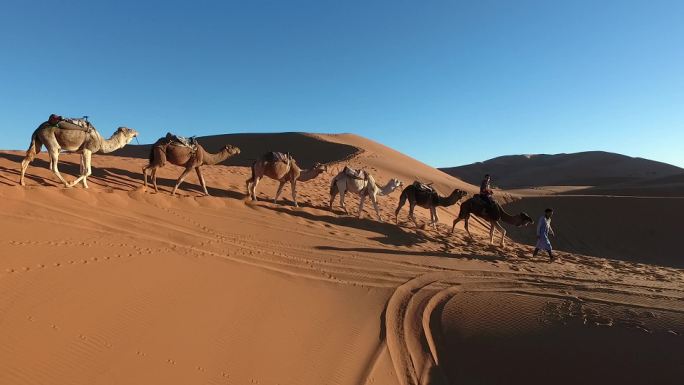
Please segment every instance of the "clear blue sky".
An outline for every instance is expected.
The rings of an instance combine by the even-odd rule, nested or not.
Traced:
[[[202,1],[51,1],[7,0],[2,3],[3,20],[0,24],[0,148],[26,149],[32,130],[52,112],[68,116],[90,115],[94,124],[107,136],[120,124],[139,129],[142,142],[152,142],[169,130],[185,135],[283,131],[350,132],[372,138],[435,166],[459,165],[507,154],[572,152],[587,150],[604,150],[684,165],[684,1],[632,0],[500,1],[321,1]]]

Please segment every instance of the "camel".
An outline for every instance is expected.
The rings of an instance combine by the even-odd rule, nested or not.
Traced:
[[[452,193],[447,197],[442,197],[430,186],[422,184],[418,182],[414,182],[403,190],[400,196],[400,200],[397,208],[395,212],[395,220],[398,224],[398,214],[408,198],[410,207],[409,210],[409,217],[414,223],[417,228],[418,226],[413,212],[416,205],[430,210],[431,218],[430,223],[436,230],[436,225],[439,220],[436,208],[439,206],[445,207],[450,206],[456,203],[468,193],[459,189],[454,189]]]
[[[494,207],[488,209],[487,204],[477,195],[467,200],[461,204],[459,215],[453,222],[452,231],[453,235],[455,227],[459,221],[464,220],[464,227],[470,238],[473,239],[472,235],[469,230],[468,222],[471,214],[475,215],[489,222],[490,224],[490,244],[493,244],[494,234],[495,227],[502,233],[501,242],[501,246],[505,247],[505,239],[506,231],[498,221],[502,221],[517,227],[521,227],[535,223],[530,216],[523,212],[516,215],[511,215],[505,211],[501,205],[495,202]]]
[[[72,187],[81,181],[85,188],[88,188],[87,179],[92,173],[91,166],[91,157],[94,152],[109,153],[125,146],[139,134],[136,130],[125,127],[119,127],[109,139],[104,139],[91,125],[87,128],[71,125],[75,128],[63,128],[49,122],[44,122],[32,134],[31,143],[21,164],[20,185],[25,186],[25,173],[30,163],[40,151],[42,146],[45,146],[50,158],[50,169],[66,187]],[[74,182],[68,183],[58,171],[58,161],[60,150],[81,153],[80,175]]]
[[[382,218],[379,212],[377,201],[377,195],[388,195],[398,188],[402,186],[402,182],[393,177],[384,187],[378,187],[373,177],[368,173],[364,171],[357,172],[347,167],[331,180],[330,199],[329,205],[332,212],[333,202],[335,197],[339,192],[340,196],[340,204],[346,213],[348,213],[344,200],[346,191],[360,195],[360,200],[358,217],[361,218],[363,211],[363,207],[366,196],[369,197],[375,209],[379,221],[382,222]],[[353,172],[346,172],[350,170]]]
[[[246,182],[248,193],[253,201],[257,201],[256,189],[260,180],[265,176],[280,182],[274,200],[274,204],[276,204],[285,184],[289,181],[291,185],[293,202],[295,207],[298,207],[296,187],[297,181],[304,182],[315,178],[322,173],[327,171],[327,166],[317,163],[310,169],[306,170],[302,170],[298,165],[295,159],[289,154],[285,154],[272,152],[268,152],[257,159],[252,166],[252,176]]]
[[[172,141],[168,134],[167,137],[161,138],[152,146],[149,156],[149,164],[143,167],[144,186],[143,191],[146,191],[148,186],[148,171],[150,172],[153,185],[156,193],[158,191],[156,171],[165,165],[166,161],[178,166],[186,167],[179,177],[171,193],[172,197],[188,174],[194,169],[196,172],[204,193],[207,197],[210,195],[207,189],[204,177],[201,170],[201,166],[206,165],[213,165],[221,163],[230,157],[240,153],[240,149],[231,145],[226,145],[217,153],[213,154],[206,151],[201,145],[197,144],[195,148]]]

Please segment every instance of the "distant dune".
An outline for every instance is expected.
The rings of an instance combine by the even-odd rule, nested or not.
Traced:
[[[537,186],[595,186],[600,187],[621,184],[637,183],[650,180],[657,181],[658,179],[684,173],[684,169],[664,163],[640,158],[634,158],[618,154],[597,151],[566,154],[548,155],[516,155],[499,157],[485,161],[458,167],[445,168],[441,170],[472,184],[478,184],[485,173],[492,174],[494,183],[498,187],[506,189],[523,188]]]
[[[335,143],[321,140],[312,134],[292,132],[288,133],[252,134],[231,134],[197,137],[199,142],[208,152],[217,152],[226,144],[236,145],[242,150],[239,155],[228,159],[224,164],[236,166],[250,166],[256,158],[269,151],[290,152],[302,167],[311,167],[315,162],[328,163],[345,159],[357,153],[360,149],[356,147],[341,143]],[[149,155],[150,145],[130,145],[111,154],[117,156],[141,158],[147,159]]]
[[[316,162],[331,164],[343,162],[359,168],[363,168],[389,178],[396,177],[407,183],[417,180],[428,183],[433,183],[438,189],[446,194],[454,188],[459,188],[469,191],[475,191],[476,187],[463,182],[428,165],[381,144],[354,134],[317,134],[292,132],[283,133],[232,134],[198,137],[198,141],[210,152],[217,151],[226,144],[236,145],[242,150],[239,155],[228,159],[224,164],[232,166],[250,166],[256,158],[268,151],[290,152],[302,167],[310,167]],[[149,155],[150,145],[130,145],[109,155],[147,159]]]
[[[626,196],[668,197],[684,197],[684,172],[679,174],[641,179],[633,181],[603,186],[591,187],[562,192],[562,194],[575,195],[603,195]]]
[[[684,214],[684,198],[616,197],[594,196],[551,196],[529,197],[506,204],[506,209],[515,213],[522,211],[529,213],[536,221],[542,214],[545,208],[550,207],[555,210],[553,225],[557,232],[557,237],[551,239],[553,246],[558,249],[587,255],[600,256],[644,263],[684,268],[684,251],[681,246],[681,226],[680,219]],[[529,229],[520,229],[510,226],[509,235],[516,241],[532,245],[536,242],[535,233]]]

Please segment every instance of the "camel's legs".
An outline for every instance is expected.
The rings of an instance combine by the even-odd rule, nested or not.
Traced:
[[[291,181],[292,195],[295,207],[299,207],[297,201],[296,183],[296,179],[292,179]]]
[[[436,230],[436,224],[438,220],[437,214],[436,207],[432,206],[430,209],[431,217],[431,224],[434,230],[435,228]]]
[[[286,182],[284,181],[279,181],[279,185],[274,199],[274,204],[277,204],[278,199],[281,194],[283,189]]]
[[[85,163],[85,157],[83,153],[82,153],[80,157],[80,164],[79,173],[79,177],[85,174],[86,170]]]
[[[148,170],[150,165],[146,166],[145,165],[142,169],[143,179],[144,177],[143,184],[143,191],[146,191],[148,186]]]
[[[59,150],[57,149],[53,149],[49,151],[49,154],[51,162],[51,170],[64,185],[66,187],[70,187],[68,183],[66,181],[61,175],[58,169],[58,164]]]
[[[504,247],[505,245],[505,241],[506,229],[497,221],[498,222],[494,222],[494,224],[501,233],[502,235],[501,242],[501,246]]]
[[[211,195],[208,192],[206,185],[206,183],[200,168],[199,166],[197,167],[195,167],[195,172],[196,171],[198,178],[203,189],[205,195],[207,196]]]
[[[156,168],[153,168],[151,173],[151,177],[156,194],[157,193],[159,192],[157,182],[157,174],[158,168],[154,167]]]
[[[360,202],[359,207],[358,218],[361,218],[363,214],[363,208],[366,197],[365,193],[363,191],[360,195]]]
[[[92,173],[92,152],[88,150],[84,150],[83,155],[84,161],[84,165],[86,173],[83,179],[83,184],[85,188],[88,188],[87,179]]]
[[[258,201],[257,194],[256,190],[259,182],[261,178],[257,177],[254,177],[253,181],[251,183],[251,199],[254,201]]]
[[[250,179],[247,179],[245,183],[246,183],[246,186],[248,194],[251,200],[252,196],[251,187],[253,183],[254,179],[252,178],[248,178]]]
[[[176,184],[173,189],[171,195],[174,196],[178,188],[182,183],[185,178],[190,172],[192,169],[192,167],[189,167],[184,170],[178,179]]]
[[[21,165],[20,184],[21,186],[25,186],[25,173],[28,167],[32,160],[33,160],[34,156],[33,154],[28,154],[22,161]]]
[[[377,201],[377,196],[374,195],[374,194],[370,194],[370,199],[374,206],[374,208],[378,217],[378,219],[381,223],[383,221],[379,211],[379,209]]]
[[[464,227],[468,235],[472,240],[473,238],[473,237],[469,230],[469,218],[467,217],[465,218]]]
[[[397,209],[395,211],[395,223],[398,224],[398,214],[405,203],[407,198],[406,197],[406,193],[405,195],[402,191]]]
[[[332,212],[333,208],[333,204],[334,200],[337,195],[339,191],[341,191],[337,185],[334,185],[337,187],[335,188],[331,188],[331,192],[329,204],[329,208]],[[334,183],[336,184],[337,182]]]
[[[80,176],[75,180],[69,184],[69,187],[72,187],[82,181],[84,186],[84,188],[88,188],[87,182],[87,178],[91,172],[91,160],[92,152],[86,149],[84,149],[81,155]]]
[[[340,190],[340,205],[346,214],[349,214],[348,209],[347,211],[345,200],[346,194],[346,190]]]
[[[37,154],[41,151],[42,143],[40,139],[34,134],[31,139],[31,143],[25,157],[22,161],[21,166],[20,181],[20,185],[25,186],[25,173],[29,165],[33,160]],[[50,170],[52,170],[52,163],[50,163]]]
[[[493,240],[495,227],[494,222],[490,222],[490,244],[493,244]]]
[[[416,227],[417,229],[418,227],[418,225],[415,217],[414,214],[415,203],[413,202],[409,202],[410,207],[409,210],[409,217],[413,222]]]

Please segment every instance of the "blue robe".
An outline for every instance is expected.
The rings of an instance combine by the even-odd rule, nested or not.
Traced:
[[[551,219],[547,219],[544,215],[539,218],[537,229],[537,235],[538,237],[535,248],[542,250],[551,251],[552,247],[548,236],[551,228]]]

